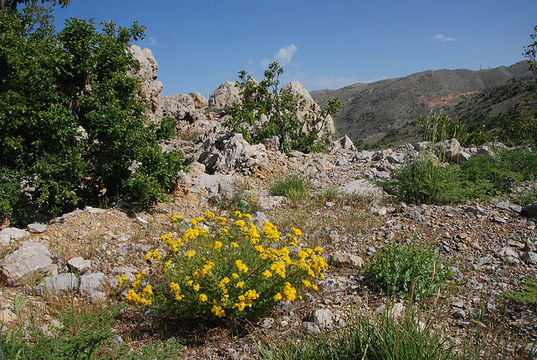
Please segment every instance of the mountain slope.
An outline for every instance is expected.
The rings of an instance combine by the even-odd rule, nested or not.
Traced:
[[[342,102],[342,108],[338,117],[335,121],[336,128],[339,133],[349,135],[354,142],[366,144],[375,144],[388,133],[400,133],[403,128],[421,115],[428,115],[431,111],[438,112],[443,111],[457,118],[475,121],[479,119],[484,120],[482,113],[488,113],[485,117],[496,116],[500,113],[510,112],[521,104],[532,109],[537,109],[537,102],[532,100],[532,91],[527,87],[535,77],[530,71],[526,60],[510,66],[476,71],[460,69],[452,70],[425,71],[400,78],[388,79],[366,84],[356,84],[336,90],[326,90],[312,91],[311,96],[323,107],[330,98],[339,97]],[[411,130],[401,136],[408,140],[414,136]]]

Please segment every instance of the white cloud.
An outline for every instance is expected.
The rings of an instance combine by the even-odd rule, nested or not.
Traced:
[[[291,44],[279,49],[278,53],[274,56],[274,60],[278,62],[281,65],[286,65],[290,63],[292,59],[292,58],[298,49],[298,48],[295,44]]]
[[[438,34],[434,36],[434,39],[443,42],[451,42],[456,41],[456,38],[452,37],[449,37],[443,34]]]
[[[286,46],[281,48],[280,48],[278,52],[274,55],[272,59],[267,58],[261,59],[260,63],[263,68],[267,68],[269,64],[273,61],[278,62],[280,66],[288,65],[291,61],[298,48],[295,44],[290,44]]]

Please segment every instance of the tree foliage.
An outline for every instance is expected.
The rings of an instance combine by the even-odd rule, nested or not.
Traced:
[[[523,55],[528,58],[529,63],[530,65],[530,69],[537,74],[537,25],[535,25],[532,34],[530,34],[530,38],[534,41],[526,47],[524,49]]]
[[[116,199],[125,195],[146,205],[162,198],[163,191],[171,187],[182,164],[181,155],[175,152],[163,153],[157,143],[156,129],[147,127],[144,112],[146,105],[141,99],[139,80],[127,76],[128,69],[137,66],[128,51],[129,42],[143,37],[145,28],[135,23],[129,28],[120,27],[111,22],[104,22],[98,28],[93,20],[70,19],[64,29],[57,34],[48,26],[36,26],[36,16],[30,11],[18,12],[7,9],[0,12],[0,130],[0,177],[0,217],[8,217],[17,222],[25,222],[30,214],[38,210],[51,214],[57,214],[88,203],[95,203],[105,198]]]
[[[226,124],[233,132],[241,133],[248,142],[257,143],[275,136],[279,139],[280,150],[287,151],[294,149],[305,152],[316,151],[321,151],[326,148],[325,143],[332,134],[327,133],[322,120],[329,114],[335,116],[339,110],[341,103],[338,99],[332,100],[321,113],[322,117],[314,118],[306,114],[302,120],[298,113],[306,110],[306,101],[300,96],[280,89],[280,78],[285,70],[276,62],[272,62],[264,73],[264,79],[258,83],[253,77],[244,71],[239,72],[240,81],[235,84],[240,89],[241,103],[234,104],[229,110],[230,117]]]

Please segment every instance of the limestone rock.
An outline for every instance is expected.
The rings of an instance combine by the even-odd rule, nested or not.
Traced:
[[[36,273],[44,273],[53,270],[54,267],[49,250],[43,245],[35,242],[23,241],[14,252],[6,256],[0,263],[0,271],[2,275],[6,280],[9,285],[14,286],[20,285],[25,278]]]
[[[47,225],[46,224],[38,223],[34,223],[27,225],[27,228],[30,233],[42,233],[46,231],[47,227]]]
[[[310,315],[308,319],[316,325],[321,329],[331,329],[334,325],[335,317],[333,313],[330,309],[318,309],[313,311]]]
[[[363,267],[364,263],[363,259],[359,256],[354,254],[350,254],[342,251],[335,251],[332,256],[331,259],[333,264],[338,265],[349,265],[355,267]]]
[[[208,101],[201,93],[197,92],[192,92],[188,94],[193,100],[194,106],[197,109],[203,109],[207,107],[208,105]]]
[[[31,234],[27,231],[13,227],[9,227],[0,231],[0,245],[3,246],[9,245],[10,242],[19,240],[30,235]]]
[[[35,290],[36,294],[41,295],[56,295],[61,292],[72,291],[78,289],[79,284],[79,280],[75,275],[71,273],[65,274],[60,274],[52,276],[46,277],[41,283],[36,286]]]
[[[356,151],[356,148],[351,139],[346,135],[337,140],[334,145],[334,149],[342,149],[352,151]]]
[[[9,309],[5,309],[7,310],[0,311],[0,328],[1,326],[2,325],[7,325],[13,323],[17,318],[16,314]]]
[[[95,292],[102,290],[105,283],[105,275],[101,272],[94,272],[96,273],[85,274],[80,277],[80,283],[79,292],[84,295],[89,295]]]
[[[386,312],[386,316],[396,319],[401,317],[403,314],[405,310],[405,308],[404,304],[399,302],[392,305],[386,306],[385,304],[381,305],[375,309],[375,314],[380,315],[384,315]]]
[[[302,323],[302,326],[307,333],[313,335],[319,335],[321,334],[321,330],[320,329],[314,322],[310,321],[306,321]]]
[[[156,80],[157,78],[158,65],[150,49],[146,48],[142,50],[139,46],[131,45],[130,52],[134,60],[138,62],[140,66],[137,70],[131,70],[130,75],[141,80],[141,88],[147,99],[150,105],[148,112],[150,119],[154,122],[158,122],[162,117],[162,111],[163,97],[161,92],[163,86],[162,82]]]
[[[209,106],[219,109],[225,109],[229,107],[235,103],[240,103],[241,99],[240,97],[239,88],[235,86],[234,82],[227,81],[222,84],[214,91],[210,95],[208,103]]]
[[[339,192],[340,191],[347,194],[355,194],[361,196],[365,196],[382,197],[383,191],[379,186],[375,185],[369,181],[364,179],[359,179],[350,182],[347,184],[339,188]]]
[[[457,155],[461,152],[461,148],[460,144],[457,139],[453,138],[452,138],[436,145],[436,147],[444,158],[447,160],[451,160],[456,159]]]
[[[242,172],[243,174],[250,175],[268,163],[268,155],[264,144],[251,145],[243,139],[242,134],[227,134],[216,136],[208,136],[193,159],[205,165],[208,173],[213,174],[216,172]]]
[[[71,271],[72,272],[77,274],[81,274],[83,273],[91,267],[91,262],[90,260],[86,260],[81,257],[77,257],[70,259],[67,263],[67,265]]]

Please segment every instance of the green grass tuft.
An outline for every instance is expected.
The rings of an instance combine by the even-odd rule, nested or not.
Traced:
[[[440,261],[439,256],[435,254],[434,250],[424,245],[416,243],[415,237],[412,242],[407,246],[400,245],[393,242],[388,245],[384,250],[375,256],[368,270],[376,287],[385,291],[389,294],[401,293],[405,293],[418,300],[433,294],[437,290],[444,287],[449,274],[445,265]]]
[[[285,345],[276,350],[264,349],[261,354],[260,358],[266,360],[308,360],[327,359],[350,360],[360,359],[367,360],[445,360],[458,358],[452,346],[447,343],[438,332],[433,332],[429,324],[420,327],[417,317],[409,311],[398,321],[384,315],[378,318],[369,319],[361,314],[354,323],[340,330],[329,336],[325,335],[305,338],[298,342]]]

